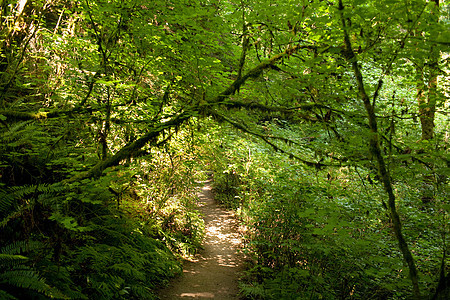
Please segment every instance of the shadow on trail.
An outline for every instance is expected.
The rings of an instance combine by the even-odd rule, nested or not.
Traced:
[[[199,208],[204,217],[206,234],[203,246],[204,247],[192,261],[185,261],[184,266],[183,275],[175,280],[165,289],[160,292],[159,297],[164,300],[175,299],[239,299],[238,292],[238,279],[242,270],[242,256],[237,252],[241,243],[241,239],[238,230],[238,225],[233,213],[220,208],[215,202],[212,196],[210,181],[207,181],[199,193]]]

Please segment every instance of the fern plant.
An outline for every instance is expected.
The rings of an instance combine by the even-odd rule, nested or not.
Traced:
[[[56,197],[54,196],[67,189],[61,185],[55,184],[51,185],[47,184],[31,184],[29,185],[15,186],[5,189],[0,188],[0,228],[5,227],[10,220],[20,217],[26,209],[31,209],[37,200],[41,202],[41,204],[46,204]]]
[[[58,290],[48,285],[38,272],[26,264],[30,259],[20,254],[26,249],[36,247],[38,243],[29,243],[22,241],[18,241],[0,249],[0,299],[19,299],[28,294],[36,292],[49,298],[65,299],[66,297]]]

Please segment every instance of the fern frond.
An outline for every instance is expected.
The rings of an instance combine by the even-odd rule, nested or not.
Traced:
[[[15,199],[21,199],[25,197],[35,193],[38,191],[38,185],[24,185],[20,186],[14,186],[9,188],[8,191]]]
[[[18,122],[14,124],[8,128],[9,130],[3,134],[2,139],[6,142],[12,141],[14,139],[20,136],[21,136],[22,131],[33,121],[27,121],[23,122]]]
[[[60,184],[39,184],[37,185],[29,185],[15,186],[11,187],[6,190],[0,190],[0,217],[7,214],[11,215],[15,213],[10,211],[17,210],[17,205],[20,199],[24,199],[29,198],[32,196],[38,195],[37,199],[47,199],[67,190],[67,188]],[[4,227],[8,220],[3,220],[0,223],[0,227]],[[5,219],[8,217],[3,217]]]
[[[10,194],[5,191],[1,190],[0,191],[0,215],[2,215],[14,209],[14,204],[16,204],[15,198]]]
[[[9,300],[17,300],[17,298],[11,295],[5,291],[0,289],[0,299]]]
[[[29,289],[40,292],[44,291],[47,287],[47,286],[41,277],[33,270],[26,267],[22,267],[22,269],[18,270],[12,270],[4,272],[0,274],[0,283],[6,284],[21,288]]]
[[[28,260],[28,258],[24,256],[21,255],[7,254],[0,253],[0,270],[5,269],[3,268],[8,268],[17,266]]]
[[[18,218],[22,215],[25,209],[25,207],[22,207],[15,211],[14,211],[8,215],[4,217],[3,218],[0,222],[0,228],[1,228],[5,227],[10,220]]]
[[[149,299],[149,300],[153,299],[157,299],[159,298],[155,296],[150,289],[150,288],[143,285],[132,285],[131,288],[131,292],[139,299]]]
[[[55,288],[50,287],[40,275],[35,271],[27,267],[23,267],[19,270],[13,270],[4,272],[0,274],[0,283],[20,288],[31,290],[45,295],[51,298],[57,298],[61,299],[68,298]]]
[[[43,244],[37,241],[16,241],[0,249],[0,254],[11,254],[9,255],[17,254],[25,252],[39,249],[42,245]]]
[[[125,274],[127,278],[131,278],[139,280],[145,280],[145,274],[142,272],[138,271],[138,269],[127,263],[123,262],[119,263],[117,263],[112,265],[110,268],[116,272]]]
[[[37,193],[52,193],[56,192],[58,193],[66,190],[66,186],[65,188],[62,184],[28,184],[30,185],[15,186],[11,187],[6,191],[4,193],[6,192],[12,195],[15,199],[19,199],[23,198],[27,196],[33,195]]]

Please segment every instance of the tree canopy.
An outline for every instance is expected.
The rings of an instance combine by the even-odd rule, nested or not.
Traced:
[[[424,299],[444,299],[450,294],[448,205],[449,148],[449,71],[450,9],[448,1],[398,0],[361,1],[357,0],[236,1],[166,0],[52,1],[2,0],[0,7],[0,243],[0,296],[9,299],[28,297],[131,299],[152,299],[155,290],[181,270],[177,257],[194,254],[202,239],[202,219],[195,207],[195,181],[214,174],[216,198],[237,211],[247,230],[245,251],[252,262],[242,283],[242,295],[250,299]]]

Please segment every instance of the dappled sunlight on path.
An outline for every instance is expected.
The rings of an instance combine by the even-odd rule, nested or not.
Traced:
[[[162,291],[159,296],[162,300],[179,299],[239,299],[238,294],[238,279],[242,270],[242,258],[238,252],[241,241],[237,222],[234,217],[233,212],[227,211],[217,206],[212,196],[210,182],[206,182],[199,194],[200,203],[199,204],[200,210],[204,216],[206,233],[204,244],[204,248],[193,260],[185,262],[182,276],[174,280],[170,286]]]

